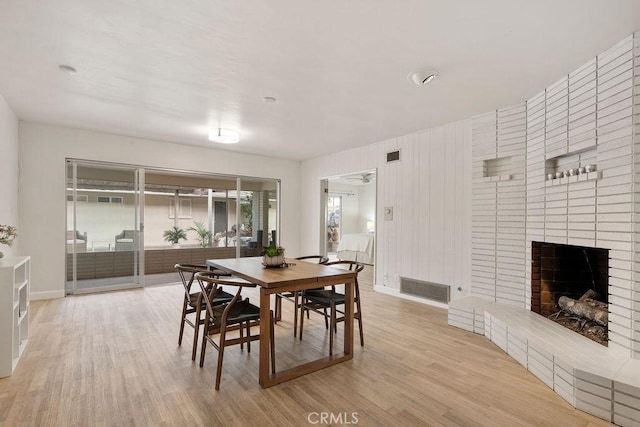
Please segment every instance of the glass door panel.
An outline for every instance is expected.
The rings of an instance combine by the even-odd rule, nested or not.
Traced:
[[[240,244],[240,256],[259,256],[263,247],[279,243],[278,227],[279,219],[279,181],[242,178],[240,185],[237,221],[239,225],[236,241]]]
[[[136,168],[116,167],[90,163],[68,162],[67,197],[67,293],[85,293],[142,286],[141,273],[142,258],[139,252],[142,222],[141,201],[142,195],[139,190],[145,175]]]
[[[328,195],[327,200],[327,253],[333,254],[337,252],[338,245],[340,240],[341,232],[341,218],[342,196]]]

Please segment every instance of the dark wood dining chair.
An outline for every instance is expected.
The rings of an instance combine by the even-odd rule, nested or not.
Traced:
[[[297,334],[298,316],[298,311],[300,307],[300,297],[301,291],[290,291],[292,292],[275,293],[275,320],[276,322],[281,320],[282,310],[282,299],[294,303],[294,329],[293,327],[294,338]],[[319,264],[325,264],[329,261],[328,257],[321,255],[311,255],[307,256],[301,256],[294,259],[309,262],[316,262]]]
[[[196,357],[200,326],[204,324],[204,318],[201,314],[205,312],[205,304],[199,287],[194,293],[191,290],[194,279],[196,273],[204,271],[210,272],[216,277],[230,276],[230,274],[220,270],[209,270],[208,266],[204,265],[188,264],[176,264],[175,267],[179,275],[184,288],[184,294],[178,345],[181,346],[185,323],[194,328],[194,333],[192,349],[192,360],[195,360]],[[233,296],[219,288],[213,302],[216,305],[232,300]],[[189,319],[189,314],[195,314],[193,320]]]
[[[330,331],[330,355],[333,355],[333,349],[334,335],[337,331],[337,323],[345,321],[344,311],[338,310],[338,306],[345,304],[345,295],[337,292],[334,285],[329,289],[312,289],[304,292],[300,306],[300,338],[302,340],[304,319],[304,311],[308,313],[312,311],[322,315],[325,319],[325,325]],[[326,263],[327,266],[333,266],[357,272],[354,285],[354,318],[358,320],[361,347],[364,343],[360,295],[357,276],[364,268],[364,264],[352,261],[335,261]],[[327,318],[330,322],[327,326]]]
[[[269,321],[270,335],[270,348],[271,370],[275,374],[275,358],[274,319],[273,310],[271,310],[269,319],[260,319],[260,308],[250,303],[248,298],[242,300],[241,293],[242,287],[255,287],[256,285],[240,279],[236,280],[222,279],[216,276],[214,272],[199,272],[195,274],[205,301],[206,312],[200,357],[200,367],[204,366],[207,345],[208,341],[218,352],[215,389],[219,391],[224,353],[225,347],[239,344],[243,349],[243,344],[247,343],[247,352],[251,351],[250,342],[260,339],[260,333],[251,335],[251,328],[260,325],[260,321]],[[231,300],[222,304],[216,305],[215,296],[221,287],[236,287],[237,291]],[[228,338],[227,333],[235,330],[239,331],[239,337],[233,338]],[[213,338],[214,334],[219,336],[218,342]]]

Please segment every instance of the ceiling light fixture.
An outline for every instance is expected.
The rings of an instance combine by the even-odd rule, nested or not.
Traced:
[[[266,103],[272,103],[276,102],[276,97],[266,96],[262,98],[262,101]]]
[[[209,133],[209,140],[217,143],[228,144],[233,144],[239,142],[239,133],[229,130],[219,128],[216,130],[211,130]]]
[[[59,65],[59,70],[67,74],[72,75],[77,73],[77,71],[75,68],[68,65]]]
[[[438,72],[436,70],[427,68],[423,68],[416,71],[408,75],[408,80],[413,82],[417,85],[421,86],[426,85],[438,76]]]

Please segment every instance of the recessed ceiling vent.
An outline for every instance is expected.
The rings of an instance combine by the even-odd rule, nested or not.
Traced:
[[[401,160],[400,159],[400,151],[398,150],[399,151],[388,152],[387,155],[387,162],[392,162]]]

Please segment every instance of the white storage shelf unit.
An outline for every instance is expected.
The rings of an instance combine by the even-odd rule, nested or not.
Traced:
[[[0,378],[12,375],[20,357],[26,346],[28,338],[30,285],[30,257],[7,257],[0,259]]]

